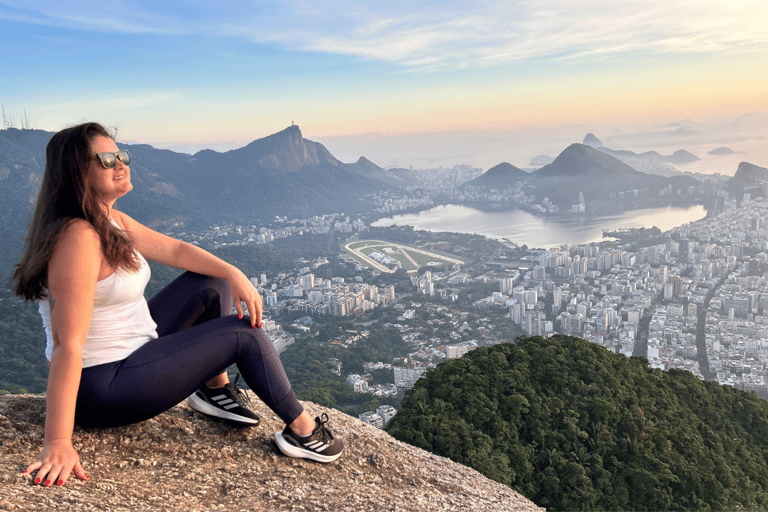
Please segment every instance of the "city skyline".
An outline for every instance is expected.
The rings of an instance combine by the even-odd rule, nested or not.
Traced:
[[[768,37],[761,22],[768,13],[768,2],[662,2],[622,3],[594,1],[497,2],[475,7],[456,2],[415,2],[381,5],[370,2],[298,2],[226,3],[212,8],[199,0],[175,4],[74,1],[63,4],[47,1],[20,2],[0,0],[0,103],[17,124],[25,114],[34,127],[53,131],[84,120],[96,120],[117,128],[119,140],[190,152],[207,147],[218,150],[232,149],[297,123],[307,138],[321,142],[345,162],[364,155],[382,166],[447,166],[464,163],[485,168],[505,160],[523,168],[538,153],[556,155],[570,142],[580,142],[587,130],[613,146],[634,150],[685,149],[704,152],[725,143],[756,165],[768,166],[764,140],[757,137],[768,125],[766,65]],[[733,174],[739,156],[701,165],[690,170]],[[685,125],[687,138],[669,137],[680,125]]]

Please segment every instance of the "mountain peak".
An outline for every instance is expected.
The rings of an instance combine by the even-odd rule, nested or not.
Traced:
[[[587,201],[603,200],[614,192],[646,188],[653,177],[639,172],[617,159],[603,152],[584,144],[574,143],[569,146],[550,164],[546,165],[534,173],[527,186],[535,195],[548,198],[556,203],[567,207],[578,202],[580,191]]]
[[[736,173],[738,174],[751,173],[763,177],[768,176],[768,169],[746,162],[741,162],[738,167]]]
[[[514,187],[518,181],[526,181],[531,175],[507,162],[503,162],[490,168],[480,176],[466,183],[466,185],[500,189]]]
[[[583,144],[594,148],[598,148],[603,147],[603,143],[592,133],[588,133],[583,140]]]
[[[495,511],[499,510],[536,511],[543,510],[505,485],[491,480],[470,468],[396,440],[387,433],[340,412],[304,402],[305,408],[314,416],[325,412],[330,416],[333,429],[345,441],[345,452],[336,462],[326,465],[281,455],[271,435],[284,427],[279,419],[258,400],[250,401],[262,421],[257,427],[235,427],[223,421],[213,421],[181,404],[150,420],[120,428],[75,430],[72,439],[92,480],[84,483],[72,475],[65,486],[46,489],[32,483],[32,475],[21,475],[24,465],[39,458],[45,422],[45,396],[36,395],[0,395],[0,439],[4,440],[0,460],[6,469],[1,479],[4,498],[0,498],[0,505],[20,510],[77,504],[77,508],[92,510],[116,509],[181,511],[186,510],[393,510],[430,512],[447,504],[458,510]]]
[[[752,192],[756,195],[764,195],[763,188],[768,182],[768,169],[746,162],[741,162],[734,176],[726,182],[726,186],[733,194],[740,194],[746,191]]]
[[[286,172],[296,172],[304,167],[329,163],[333,165],[339,165],[339,161],[321,144],[304,139],[298,125],[292,125],[281,131],[253,142],[234,152],[243,151],[248,153],[258,166],[270,169],[280,170]]]
[[[286,134],[291,137],[303,139],[302,133],[298,125],[293,124],[287,127],[283,130],[277,133],[280,134]]]

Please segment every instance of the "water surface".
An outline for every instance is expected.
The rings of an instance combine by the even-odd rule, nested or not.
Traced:
[[[521,210],[514,210],[498,212],[487,212],[460,205],[442,205],[421,212],[394,216],[380,219],[371,224],[376,227],[385,227],[395,225],[410,225],[415,229],[436,232],[444,231],[477,234],[497,239],[507,239],[519,245],[525,244],[532,248],[551,248],[565,244],[578,245],[605,240],[602,235],[603,230],[612,230],[655,226],[664,231],[701,219],[707,214],[703,206],[651,208],[627,211],[619,214],[602,216],[537,216]]]

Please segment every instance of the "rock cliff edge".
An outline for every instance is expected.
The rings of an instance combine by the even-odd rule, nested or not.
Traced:
[[[474,470],[395,440],[388,434],[340,412],[304,402],[307,411],[314,416],[326,412],[330,416],[332,429],[345,440],[346,451],[338,461],[327,465],[283,456],[275,446],[273,434],[283,427],[282,422],[255,397],[250,402],[262,421],[258,426],[242,428],[204,417],[182,404],[156,418],[132,426],[95,430],[75,429],[74,444],[91,479],[87,484],[72,476],[66,486],[45,488],[32,484],[32,476],[20,472],[40,454],[45,412],[45,397],[38,395],[0,395],[0,510],[150,510],[379,511],[539,511],[543,510],[506,486],[490,480]]]

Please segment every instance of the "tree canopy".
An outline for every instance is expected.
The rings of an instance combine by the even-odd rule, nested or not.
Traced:
[[[645,358],[626,358],[585,340],[566,336],[518,338],[517,343],[478,348],[459,359],[447,360],[426,374],[407,395],[387,430],[398,439],[469,466],[495,480],[508,485],[548,510],[692,510],[763,509],[768,503],[768,404],[755,394],[697,379],[688,371],[650,369]]]

